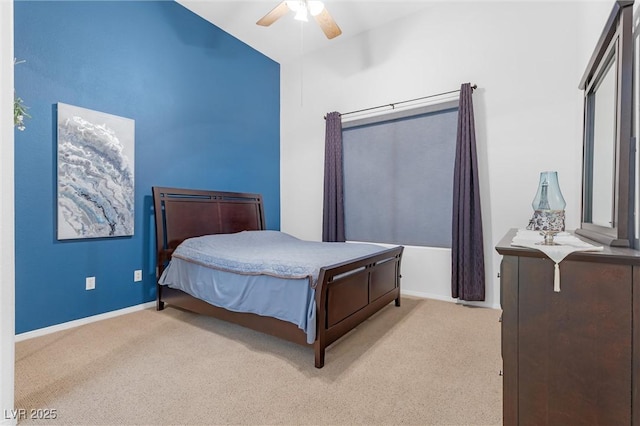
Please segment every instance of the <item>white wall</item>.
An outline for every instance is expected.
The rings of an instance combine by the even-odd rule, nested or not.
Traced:
[[[566,201],[567,229],[579,227],[581,179],[582,95],[578,84],[611,8],[613,2],[438,2],[421,13],[353,38],[336,39],[330,48],[308,54],[296,62],[281,64],[282,99],[281,178],[282,230],[302,238],[321,240],[324,130],[323,114],[332,111],[345,112],[457,89],[464,81],[478,84],[474,99],[484,232],[487,285],[485,306],[499,307],[499,257],[493,248],[509,229],[526,226],[532,213],[531,203],[536,191],[540,171],[557,170],[562,191]],[[450,252],[446,250],[408,247],[403,258],[403,292],[450,301]]]
[[[14,134],[12,118],[13,98],[13,1],[0,0],[0,59],[0,194],[0,245],[0,416],[0,424],[16,424],[15,419],[11,419],[11,415],[7,416],[5,410],[9,411],[14,408],[14,324],[15,319],[14,286],[15,279],[14,266],[14,171],[13,158]]]

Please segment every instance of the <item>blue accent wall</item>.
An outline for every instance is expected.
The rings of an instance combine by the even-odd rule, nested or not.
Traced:
[[[16,265],[16,333],[21,333],[147,302],[155,299],[155,243],[151,191],[152,185],[262,193],[268,229],[280,229],[279,133],[280,87],[280,65],[173,1],[16,1],[15,6],[15,57],[26,62],[15,66],[15,89],[30,109],[25,132],[16,131],[15,151]],[[135,235],[131,237],[58,241],[56,237],[56,104],[60,102],[135,119]],[[96,276],[96,290],[84,290],[87,276]],[[133,283],[133,271],[143,269],[143,282]]]

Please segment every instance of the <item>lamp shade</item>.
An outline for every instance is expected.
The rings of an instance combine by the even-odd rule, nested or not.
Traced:
[[[560,190],[557,173],[556,171],[545,171],[540,173],[540,177],[538,189],[532,204],[533,210],[564,210],[566,203]]]

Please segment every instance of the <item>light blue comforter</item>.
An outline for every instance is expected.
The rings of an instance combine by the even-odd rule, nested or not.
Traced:
[[[276,318],[295,324],[307,334],[307,343],[313,343],[316,336],[316,319],[315,288],[321,268],[385,250],[382,246],[370,244],[330,243],[304,241],[279,231],[244,231],[239,233],[212,235],[187,239],[175,249],[171,261],[159,279],[159,284],[182,290],[213,305],[237,312],[248,312]]]
[[[188,239],[178,246],[172,256],[215,269],[249,275],[267,275],[283,278],[309,278],[312,289],[316,286],[320,268],[351,260],[381,251],[386,248],[372,244],[332,243],[301,240],[283,232],[265,230],[267,231],[243,231],[238,233],[210,235]]]

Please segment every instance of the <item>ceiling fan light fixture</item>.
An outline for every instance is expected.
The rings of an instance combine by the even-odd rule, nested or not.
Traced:
[[[308,1],[307,4],[308,9],[311,16],[316,16],[320,14],[324,9],[325,7],[322,1]]]
[[[303,5],[297,9],[294,19],[299,21],[308,22],[308,11],[306,5]]]
[[[332,39],[340,35],[342,32],[341,30],[325,7],[322,1],[314,0],[289,0],[285,1],[280,1],[277,6],[256,22],[257,25],[268,27],[292,10],[295,14],[294,19],[306,22],[308,21],[308,15],[311,14],[327,38]]]

